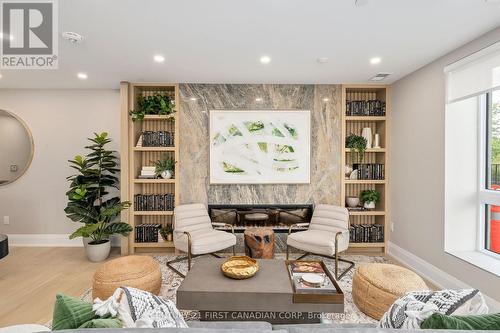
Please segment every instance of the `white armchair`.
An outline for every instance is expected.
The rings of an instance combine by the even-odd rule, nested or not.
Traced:
[[[290,226],[287,241],[287,261],[289,257],[289,246],[305,251],[307,252],[296,260],[301,259],[312,253],[313,254],[329,258],[335,260],[335,275],[336,279],[340,279],[350,270],[354,267],[354,262],[339,258],[339,254],[347,249],[349,245],[349,215],[346,208],[337,206],[321,204],[316,206],[310,223],[300,223]],[[339,260],[350,264],[348,268],[339,274],[338,264]],[[309,230],[292,233],[293,228],[298,227],[303,227],[309,225]]]
[[[178,206],[174,210],[174,230],[173,235],[174,241],[174,245],[176,249],[187,253],[187,256],[175,259],[167,262],[167,266],[182,277],[186,276],[172,266],[172,264],[188,259],[188,271],[191,267],[191,259],[198,256],[208,254],[218,257],[220,257],[214,253],[232,246],[234,255],[235,251],[236,237],[234,234],[234,229],[232,225],[223,223],[212,223],[204,204],[187,204]],[[232,233],[216,230],[212,226],[227,226],[231,228]]]

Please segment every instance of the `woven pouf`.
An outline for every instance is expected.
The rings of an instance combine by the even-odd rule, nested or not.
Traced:
[[[379,320],[394,302],[397,299],[406,293],[412,291],[427,290],[429,289],[423,280],[415,273],[403,267],[389,264],[383,264],[376,263],[360,265],[353,275],[352,288],[352,292],[353,300],[360,311],[373,318]]]
[[[159,294],[162,280],[162,277],[159,264],[152,258],[148,256],[125,256],[107,262],[100,266],[94,275],[93,280],[93,286],[92,295],[93,299],[98,297],[102,300],[109,298],[118,287],[131,287],[147,291],[157,295]]]

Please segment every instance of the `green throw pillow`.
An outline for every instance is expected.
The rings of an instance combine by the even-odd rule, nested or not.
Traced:
[[[121,321],[117,318],[109,318],[105,319],[99,318],[101,319],[93,319],[82,324],[79,328],[120,328],[123,326],[122,325]]]
[[[57,295],[53,313],[52,330],[75,329],[83,324],[97,317],[92,309],[92,305],[79,299],[64,295]]]
[[[441,329],[464,330],[500,330],[500,313],[483,315],[449,316],[438,313],[435,313],[423,321],[421,325],[420,325],[422,329]]]

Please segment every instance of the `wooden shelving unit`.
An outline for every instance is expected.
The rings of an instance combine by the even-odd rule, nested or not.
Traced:
[[[122,82],[120,91],[121,99],[121,198],[134,203],[134,195],[139,194],[162,194],[171,193],[175,195],[174,204],[179,205],[179,171],[180,167],[179,154],[179,116],[180,108],[179,89],[177,84],[149,83],[136,83]],[[142,121],[133,122],[129,115],[129,110],[137,108],[137,97],[155,94],[159,93],[169,95],[171,99],[175,101],[175,113],[167,116],[153,115],[146,115]],[[173,211],[135,211],[133,205],[129,210],[122,212],[122,220],[130,224],[134,227],[140,224],[159,224],[164,225],[173,223]],[[174,158],[176,162],[174,179],[138,179],[142,166],[153,166],[153,162],[163,157]],[[142,147],[136,146],[142,133],[147,130],[152,131],[168,131],[174,133],[174,147]],[[135,229],[127,239],[122,240],[122,254],[132,254],[136,252],[151,252],[174,247],[173,242],[142,243],[135,241]]]
[[[384,226],[384,242],[378,243],[350,243],[350,248],[364,248],[374,251],[386,252],[389,235],[389,216],[390,212],[389,201],[390,168],[389,161],[390,148],[388,139],[389,129],[389,117],[391,110],[390,87],[383,85],[343,85],[342,90],[342,134],[343,146],[345,147],[345,138],[352,133],[359,135],[364,127],[370,127],[373,134],[378,133],[380,136],[381,149],[377,149],[371,148],[366,150],[364,157],[363,163],[380,163],[385,165],[385,179],[381,180],[354,180],[346,179],[343,167],[341,177],[342,181],[341,192],[341,204],[345,205],[345,198],[348,196],[359,196],[363,190],[374,189],[381,193],[381,200],[377,205],[375,210],[365,211],[350,211],[350,224],[378,224]],[[346,116],[347,101],[362,100],[377,100],[385,101],[386,105],[386,112],[385,116]],[[343,148],[342,153],[342,166],[351,165],[351,150],[347,148]]]

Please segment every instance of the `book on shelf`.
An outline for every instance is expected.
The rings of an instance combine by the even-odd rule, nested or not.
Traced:
[[[148,194],[146,195],[142,194],[138,194],[134,195],[134,211],[173,211],[175,204],[175,195],[171,193],[165,194]]]
[[[135,227],[135,242],[138,243],[154,242],[158,242],[159,238],[158,237],[158,231],[162,225],[158,224],[141,224],[136,226]]]
[[[349,229],[350,233],[350,242],[355,243],[373,243],[384,242],[384,226],[377,224],[363,224],[359,225],[351,225]]]
[[[368,163],[366,164],[353,164],[353,170],[357,170],[357,180],[385,180],[385,165],[380,163]]]
[[[346,106],[346,116],[385,116],[386,110],[386,102],[379,100],[354,100],[350,101],[347,101]]]
[[[137,147],[174,147],[174,132],[166,131],[143,131],[137,143]]]

